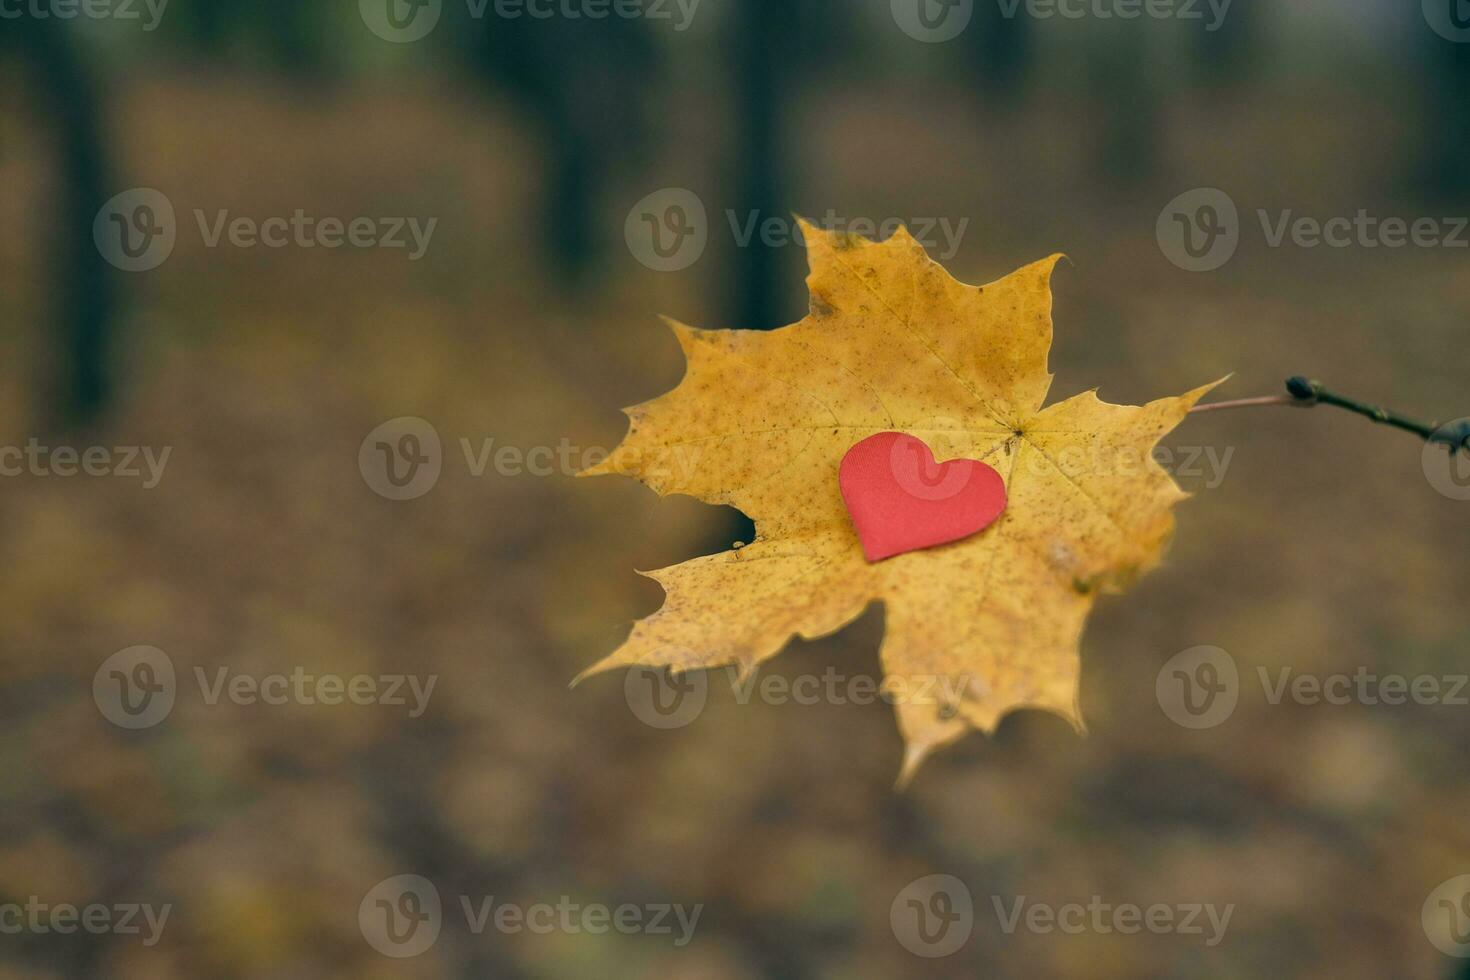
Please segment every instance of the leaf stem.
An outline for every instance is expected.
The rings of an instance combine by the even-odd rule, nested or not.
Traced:
[[[1258,406],[1281,405],[1308,408],[1323,404],[1342,408],[1383,424],[1416,434],[1426,441],[1443,445],[1452,453],[1463,450],[1470,454],[1470,419],[1462,419],[1455,423],[1422,422],[1381,407],[1368,404],[1329,390],[1319,382],[1300,376],[1294,376],[1286,381],[1287,396],[1267,396],[1196,405],[1190,413]]]
[[[1290,396],[1261,396],[1197,405],[1190,410],[1191,414],[1219,410],[1225,410],[1246,407],[1273,405],[1296,405],[1300,407],[1310,407],[1309,404],[1301,402]]]

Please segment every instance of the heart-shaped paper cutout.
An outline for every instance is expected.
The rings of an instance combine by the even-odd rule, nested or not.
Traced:
[[[884,432],[866,438],[848,449],[839,467],[839,486],[868,562],[875,562],[903,553],[960,540],[989,527],[1004,510],[1008,499],[1003,479],[994,468],[979,460],[957,459],[939,464],[924,441],[901,432]]]

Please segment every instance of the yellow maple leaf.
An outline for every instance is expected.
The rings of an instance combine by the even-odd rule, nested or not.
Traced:
[[[809,255],[810,315],[775,331],[699,330],[668,320],[689,364],[675,390],[628,410],[629,434],[607,460],[580,475],[619,473],[636,477],[662,495],[676,492],[738,508],[754,520],[758,534],[751,545],[651,572],[667,593],[662,609],[635,624],[626,643],[581,676],[620,666],[666,666],[676,672],[734,664],[746,672],[777,653],[794,634],[810,640],[840,630],[876,599],[884,603],[886,632],[880,653],[886,681],[932,679],[909,690],[960,692],[958,697],[893,697],[906,748],[901,783],[931,751],[975,728],[992,731],[1003,714],[1018,707],[1049,708],[1083,729],[1078,700],[1080,632],[1097,592],[1117,589],[1156,563],[1173,528],[1172,506],[1186,496],[1150,452],[1213,384],[1139,407],[1110,405],[1089,391],[1042,409],[1052,378],[1046,367],[1052,337],[1050,275],[1059,255],[1037,262],[983,287],[961,284],[930,258],[904,229],[882,243],[801,224]],[[868,564],[839,492],[838,467],[845,453],[860,440],[883,431],[901,431],[926,441],[939,461],[972,457],[994,466],[1006,483],[1008,503],[999,520],[970,538]]]

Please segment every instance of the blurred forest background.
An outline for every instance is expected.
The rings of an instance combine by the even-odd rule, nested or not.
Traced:
[[[446,0],[436,29],[412,44],[386,41],[351,0],[172,0],[157,20],[42,17],[29,0],[0,9],[0,445],[171,447],[161,482],[20,474],[0,481],[0,902],[172,902],[173,914],[156,946],[125,935],[0,934],[0,978],[353,977],[1470,977],[1427,938],[1420,907],[1440,881],[1470,872],[1470,709],[1449,705],[1271,705],[1248,685],[1232,719],[1208,731],[1177,728],[1155,702],[1155,674],[1179,650],[1216,644],[1254,670],[1455,675],[1470,663],[1468,507],[1426,483],[1415,439],[1332,411],[1233,411],[1190,419],[1167,443],[1234,453],[1220,482],[1189,476],[1171,560],[1124,599],[1101,602],[1083,639],[1085,740],[1055,717],[1026,711],[934,758],[905,794],[892,792],[902,747],[888,706],[742,704],[719,682],[697,721],[670,732],[640,722],[617,675],[566,685],[660,602],[658,586],[633,574],[750,539],[739,515],[620,481],[469,471],[458,445],[610,447],[624,431],[618,409],[673,386],[682,360],[655,313],[703,326],[778,327],[806,312],[800,244],[741,244],[729,225],[755,215],[968,221],[949,270],[978,284],[1056,250],[1070,255],[1056,277],[1055,399],[1099,384],[1106,399],[1133,403],[1236,372],[1218,398],[1276,393],[1291,373],[1430,419],[1470,414],[1470,250],[1450,247],[1270,247],[1254,213],[1447,218],[1470,213],[1470,49],[1417,3],[1235,0],[1216,31],[1186,19],[1039,18],[984,0],[954,40],[926,44],[902,30],[887,0],[702,0],[689,19],[508,18]],[[472,933],[450,913],[433,948],[409,960],[381,956],[359,931],[358,903],[379,880],[406,872],[431,878],[446,899],[704,904],[696,936]],[[1002,932],[990,896],[1236,904],[1225,941],[1207,949],[1196,936]],[[245,673],[436,674],[440,681],[422,718],[379,706],[207,704],[185,681],[196,666]],[[193,213],[438,218],[423,258],[384,248],[208,247]],[[92,676],[112,653],[140,643],[166,650],[181,675],[179,702],[162,725],[126,732],[98,712]],[[429,494],[400,502],[376,494],[353,461],[368,432],[400,415],[429,419],[444,441],[443,475]],[[960,877],[975,897],[974,936],[952,957],[918,958],[894,935],[889,906],[910,881],[936,872]],[[1235,258],[1206,274],[1176,267],[1154,234],[1161,208],[1197,186],[1224,189],[1241,210]],[[689,188],[708,211],[708,249],[677,273],[646,268],[623,241],[633,203],[666,188]],[[139,186],[166,194],[178,216],[173,254],[148,272],[114,269],[92,234],[106,201]],[[790,648],[766,673],[878,675],[879,608],[836,637]]]

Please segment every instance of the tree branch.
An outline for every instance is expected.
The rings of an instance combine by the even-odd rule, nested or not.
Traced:
[[[1449,423],[1425,423],[1377,406],[1370,405],[1328,390],[1319,382],[1296,375],[1286,381],[1287,396],[1267,396],[1196,405],[1190,413],[1258,406],[1281,405],[1308,408],[1323,404],[1342,408],[1383,424],[1414,433],[1429,443],[1442,444],[1451,454],[1462,450],[1470,454],[1470,417]]]

